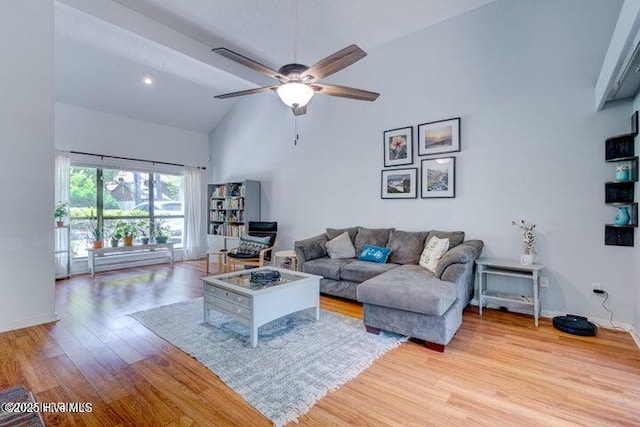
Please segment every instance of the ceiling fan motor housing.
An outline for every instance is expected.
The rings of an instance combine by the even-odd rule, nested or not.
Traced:
[[[310,67],[301,64],[294,63],[290,64],[287,64],[281,67],[278,71],[281,74],[287,76],[291,80],[295,81],[300,79],[300,75]]]

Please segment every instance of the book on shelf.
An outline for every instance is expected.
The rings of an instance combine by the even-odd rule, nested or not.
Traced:
[[[232,224],[228,224],[211,224],[210,230],[210,234],[232,237],[239,237],[245,233],[245,226],[240,224],[238,225]]]

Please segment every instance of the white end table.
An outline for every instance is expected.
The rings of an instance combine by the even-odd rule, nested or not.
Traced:
[[[275,263],[275,259],[279,258],[283,258],[291,260],[290,261],[290,269],[294,271],[298,270],[297,269],[297,258],[294,250],[282,250],[284,251],[279,251],[275,252],[274,257],[274,264],[277,268],[277,264]]]
[[[494,303],[507,302],[516,303],[532,307],[536,328],[538,325],[541,308],[540,304],[539,279],[540,273],[545,267],[539,264],[523,265],[517,260],[493,258],[481,258],[476,261],[478,268],[478,291],[479,313],[482,316],[483,305],[489,302]],[[512,294],[500,294],[492,293],[488,288],[486,279],[489,275],[496,275],[525,278],[532,280],[533,295],[531,299],[528,298],[524,299],[520,295]]]

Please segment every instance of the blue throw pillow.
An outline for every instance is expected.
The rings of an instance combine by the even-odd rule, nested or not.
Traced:
[[[385,264],[391,252],[391,249],[387,248],[380,247],[364,244],[363,249],[358,258],[359,260],[380,263]]]

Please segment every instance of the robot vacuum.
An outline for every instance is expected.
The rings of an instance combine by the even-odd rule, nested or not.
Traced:
[[[557,316],[552,319],[554,327],[559,330],[570,334],[582,336],[596,336],[597,328],[595,324],[588,321],[586,317],[569,314],[562,316]]]

